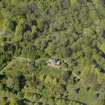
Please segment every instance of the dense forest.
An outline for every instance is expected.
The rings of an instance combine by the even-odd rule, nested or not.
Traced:
[[[105,0],[0,0],[0,105],[105,105]]]

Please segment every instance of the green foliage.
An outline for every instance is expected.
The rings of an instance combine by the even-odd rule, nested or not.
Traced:
[[[70,48],[66,47],[61,46],[63,47],[61,48],[59,48],[58,51],[60,55],[61,57],[66,58],[71,56],[72,54],[72,50]],[[59,51],[60,51],[61,52],[59,52]]]
[[[49,44],[46,50],[46,53],[50,56],[54,55],[55,54],[56,46],[53,44]]]
[[[15,98],[11,97],[10,100],[10,104],[8,105],[18,105],[18,104]]]
[[[78,0],[70,0],[71,4],[71,6],[75,6],[78,2]]]
[[[104,3],[98,0],[8,0],[1,0],[0,3],[0,96],[0,105],[104,105],[105,93],[105,43],[105,10]]]

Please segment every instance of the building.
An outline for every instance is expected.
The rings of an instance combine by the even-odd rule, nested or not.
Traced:
[[[51,66],[56,67],[60,67],[61,63],[62,62],[58,59],[50,58],[47,62],[48,65]]]

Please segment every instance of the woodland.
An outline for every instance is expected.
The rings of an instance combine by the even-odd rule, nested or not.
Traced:
[[[105,105],[105,0],[0,0],[0,105]]]

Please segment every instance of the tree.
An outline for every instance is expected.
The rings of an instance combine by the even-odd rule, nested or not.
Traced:
[[[19,18],[19,20],[18,24],[16,28],[16,31],[14,37],[15,42],[16,41],[20,41],[22,39],[22,35],[24,32],[23,27],[24,29],[25,19],[23,18]]]
[[[1,105],[6,105],[7,103],[5,98],[4,97],[0,99],[0,101]]]
[[[57,53],[58,53],[60,57],[66,58],[71,56],[72,55],[72,51],[71,48],[62,46],[63,47],[61,47],[57,49]]]
[[[53,56],[55,53],[56,48],[55,44],[51,43],[50,43],[46,49],[45,48],[45,52],[50,56]]]
[[[10,99],[10,104],[8,105],[19,105],[17,101],[17,99],[13,98],[12,96]]]
[[[78,3],[78,0],[70,0],[72,8],[73,7]]]

